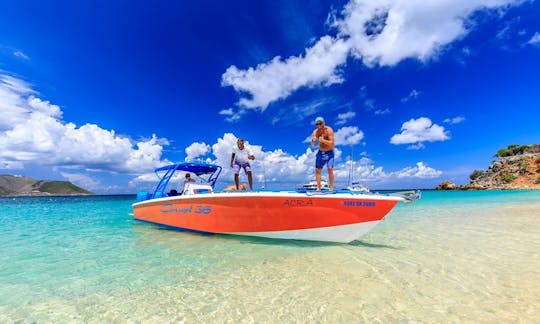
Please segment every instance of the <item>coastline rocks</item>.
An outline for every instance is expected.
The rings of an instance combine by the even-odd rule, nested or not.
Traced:
[[[444,181],[438,185],[435,189],[436,190],[456,190],[457,188],[456,184],[450,181]]]
[[[506,157],[502,157],[492,163],[487,170],[478,175],[475,179],[471,180],[469,184],[464,186],[464,189],[476,188],[491,189],[540,189],[540,154],[536,153],[532,153]]]

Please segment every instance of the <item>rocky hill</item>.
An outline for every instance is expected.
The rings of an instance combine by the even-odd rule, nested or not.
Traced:
[[[58,181],[36,180],[28,177],[8,175],[0,175],[0,196],[45,196],[84,195],[91,195],[92,193],[73,184],[67,181]]]
[[[499,189],[540,189],[540,145],[534,144],[532,145],[509,145],[507,148],[499,150],[494,156],[498,159],[491,163],[487,170],[475,170],[470,176],[471,181],[467,184],[462,186],[457,186],[451,182],[445,181],[439,185],[436,189],[441,190],[451,190],[455,189],[470,190]]]

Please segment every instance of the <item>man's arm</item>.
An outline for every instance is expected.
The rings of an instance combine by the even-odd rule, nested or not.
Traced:
[[[231,156],[231,159],[230,166],[233,167],[233,163],[235,158],[235,153],[233,152]]]
[[[311,146],[314,147],[317,139],[316,136],[316,134],[317,130],[314,130],[312,134]]]

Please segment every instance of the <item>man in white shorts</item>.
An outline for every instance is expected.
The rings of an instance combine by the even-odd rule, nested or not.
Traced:
[[[255,158],[254,156],[248,148],[244,146],[244,140],[241,138],[237,138],[237,145],[233,147],[232,151],[231,162],[231,168],[233,168],[235,173],[234,179],[235,181],[236,189],[239,190],[239,173],[240,169],[244,169],[246,175],[247,173],[250,190],[253,190],[252,177],[252,173],[250,165],[249,160],[254,160]]]

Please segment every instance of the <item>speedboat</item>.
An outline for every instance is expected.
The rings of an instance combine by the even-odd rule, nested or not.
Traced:
[[[160,181],[153,192],[138,192],[137,202],[133,204],[133,217],[137,220],[174,228],[199,232],[253,236],[280,239],[290,239],[349,243],[369,231],[388,214],[398,202],[411,202],[420,198],[420,191],[412,191],[389,194],[374,194],[351,190],[319,191],[300,190],[292,191],[241,191],[225,192],[215,191],[214,187],[222,168],[214,164],[186,162],[168,165],[154,170]],[[166,191],[171,184],[177,181],[173,176],[177,172],[188,172],[197,176],[198,182],[185,184],[177,196]]]

